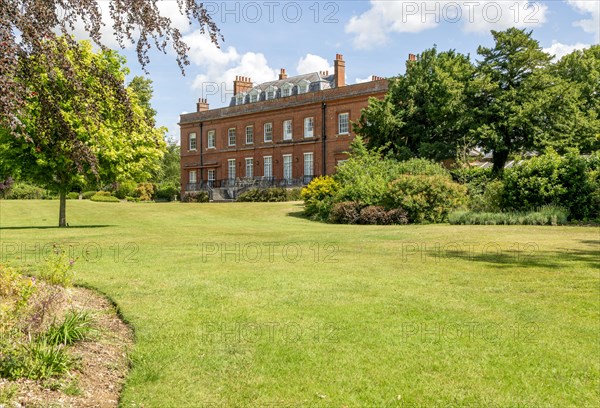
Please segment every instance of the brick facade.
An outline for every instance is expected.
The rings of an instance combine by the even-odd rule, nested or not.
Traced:
[[[388,88],[388,80],[374,77],[375,81],[347,86],[339,86],[323,90],[217,109],[209,110],[205,100],[199,100],[197,112],[181,115],[180,121],[181,141],[181,178],[182,192],[193,190],[209,181],[209,176],[216,180],[260,178],[267,176],[277,180],[292,179],[308,181],[313,176],[333,173],[338,162],[346,158],[346,152],[353,137],[351,122],[360,118],[361,110],[367,106],[369,97],[383,98]],[[348,133],[339,134],[340,114],[348,114]],[[291,140],[284,140],[284,125],[285,121],[291,121]],[[312,118],[312,136],[305,134],[305,118]],[[272,127],[272,141],[265,141],[265,126],[269,122]],[[265,174],[265,157],[271,157],[272,174]],[[230,144],[230,133],[235,131],[235,144]],[[235,176],[230,165],[230,160],[235,160]],[[284,161],[292,173],[284,174]],[[251,129],[252,140],[247,140],[247,128]],[[214,136],[215,146],[209,146],[209,138]],[[189,175],[193,172],[197,175],[195,179]],[[338,54],[336,61],[342,57]]]

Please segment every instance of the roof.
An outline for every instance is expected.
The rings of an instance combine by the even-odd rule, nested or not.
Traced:
[[[317,92],[308,92],[305,94],[294,94],[290,97],[278,98],[273,100],[263,101],[256,103],[246,103],[242,105],[230,106],[198,112],[187,113],[180,115],[180,125],[188,124],[205,121],[217,120],[244,115],[252,114],[260,112],[261,113],[283,109],[292,109],[309,104],[320,103],[343,98],[356,97],[366,97],[385,94],[388,89],[388,80],[373,81],[334,88],[330,88]]]
[[[324,76],[317,72],[306,74],[304,74],[284,79],[266,82],[255,86],[242,94],[245,99],[243,103],[249,103],[249,94],[256,90],[260,91],[259,97],[257,102],[266,100],[266,91],[271,87],[275,88],[275,99],[282,97],[281,89],[286,85],[291,86],[291,91],[290,96],[299,94],[299,88],[302,83],[308,84],[308,88],[307,92],[311,92],[334,88],[335,86],[335,75],[330,75]],[[236,106],[236,96],[232,97],[229,106]]]

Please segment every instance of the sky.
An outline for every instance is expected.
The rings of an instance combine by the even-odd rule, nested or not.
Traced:
[[[145,74],[138,62],[134,48],[119,49],[111,31],[108,16],[108,1],[101,0],[106,25],[103,41],[126,57],[130,72],[129,79],[136,75],[146,76],[153,81],[154,93],[152,104],[157,111],[157,125],[168,127],[168,138],[179,141],[179,114],[195,111],[198,98],[207,98],[211,109],[228,105],[232,92],[234,78],[238,75],[250,77],[256,84],[277,79],[280,69],[284,67],[289,75],[328,70],[332,73],[335,54],[342,54],[346,62],[346,84],[352,84],[367,80],[373,75],[389,77],[404,73],[405,63],[410,53],[418,54],[435,45],[441,51],[452,49],[471,56],[473,61],[477,60],[477,47],[494,45],[490,30],[503,30],[513,26],[533,30],[533,36],[547,52],[559,57],[574,50],[600,43],[600,0],[506,1],[471,0],[459,1],[440,0],[436,1],[313,1],[225,1],[203,2],[224,37],[218,48],[196,27],[179,14],[177,0],[158,0],[161,13],[170,18],[181,31],[190,48],[189,53],[190,65],[185,68],[185,77],[177,65],[174,52],[150,52],[151,61]]]

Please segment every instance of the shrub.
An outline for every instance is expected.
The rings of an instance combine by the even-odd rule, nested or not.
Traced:
[[[588,158],[580,156],[577,151],[569,151],[563,158],[553,151],[549,151],[547,154],[529,159],[517,166],[506,170],[503,175],[504,187],[502,196],[503,208],[515,211],[530,211],[545,205],[561,206],[568,210],[572,219],[579,220],[592,219],[598,216],[600,211],[597,205],[596,197],[600,188],[597,176],[597,155]]]
[[[354,224],[358,222],[362,205],[357,202],[341,202],[333,205],[330,212],[329,217],[329,221],[334,223],[345,224]]]
[[[407,212],[403,209],[399,208],[395,208],[390,210],[387,212],[387,224],[394,225],[401,225],[408,224],[409,220],[408,219]]]
[[[469,192],[469,208],[474,211],[483,212],[499,212],[502,210],[504,185],[502,181],[498,180],[490,182],[484,186],[481,187],[481,193],[471,193],[470,186],[466,186]]]
[[[301,200],[301,194],[302,188],[292,188],[286,190],[287,195],[286,197],[286,201],[297,201]]]
[[[286,189],[280,188],[268,188],[266,189],[251,189],[239,195],[236,199],[236,201],[243,202],[283,202],[287,201],[287,193]]]
[[[86,191],[82,193],[82,199],[90,199],[98,192],[94,191]]]
[[[199,191],[197,192],[189,192],[185,193],[182,197],[182,202],[187,203],[205,203],[209,202],[209,196],[208,192],[204,191]]]
[[[91,197],[91,201],[100,202],[104,202],[117,203],[121,201],[116,197],[112,196],[109,192],[99,192],[95,194],[95,195]]]
[[[114,194],[117,198],[121,199],[125,199],[128,196],[133,196],[136,190],[137,184],[135,181],[123,181],[125,182],[118,183],[118,185],[116,189]]]
[[[75,261],[74,259],[69,259],[67,252],[55,244],[54,244],[51,252],[46,259],[44,263],[40,268],[38,276],[40,278],[52,285],[58,285],[64,287],[71,286],[74,276],[73,268]]]
[[[79,193],[77,192],[69,192],[66,197],[67,199],[71,200],[78,199],[79,197]]]
[[[133,195],[140,198],[141,201],[148,201],[152,200],[152,199],[155,189],[154,185],[151,183],[139,183],[136,189],[135,190]]]
[[[51,198],[51,194],[46,190],[42,188],[25,183],[21,182],[15,182],[4,198],[9,199],[46,199]]]
[[[368,206],[361,209],[357,222],[358,224],[373,225],[384,225],[388,223],[387,216],[387,211],[383,207],[379,206]]]
[[[390,184],[389,190],[384,199],[385,204],[387,208],[401,208],[407,211],[408,219],[412,222],[444,222],[447,218],[448,213],[465,203],[466,187],[452,181],[446,177],[438,175],[433,176],[421,175],[403,175]]]
[[[174,185],[170,185],[162,185],[158,187],[155,194],[155,198],[158,199],[168,201],[176,200],[180,193],[179,188]]]
[[[339,185],[332,176],[320,176],[315,178],[305,187],[301,190],[300,195],[305,204],[305,214],[311,216],[319,214],[327,206],[322,203],[323,200],[333,197],[339,189]],[[322,219],[327,219],[328,213],[324,218],[318,217]]]
[[[501,213],[461,211],[449,214],[449,222],[452,224],[467,225],[563,225],[567,223],[568,212],[562,208],[550,206],[546,206],[537,211],[527,212],[507,212]]]
[[[37,289],[33,279],[25,277],[9,267],[4,266],[0,264],[0,334],[5,333],[13,329],[17,325],[19,320],[26,311],[27,306],[30,299]]]
[[[128,196],[125,198],[127,202],[140,202],[140,199],[137,197],[132,197]]]
[[[421,158],[413,158],[408,160],[397,162],[393,167],[394,177],[401,174],[418,175],[436,175],[451,178],[451,173],[440,164],[433,161]]]

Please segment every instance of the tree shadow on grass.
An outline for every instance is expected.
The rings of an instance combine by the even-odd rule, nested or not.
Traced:
[[[543,251],[536,247],[529,248],[524,247],[520,248],[512,248],[508,250],[502,249],[486,251],[457,251],[453,250],[438,252],[431,255],[446,258],[466,261],[464,262],[483,262],[488,263],[497,268],[511,268],[517,266],[538,267],[552,269],[561,269],[571,263],[575,262],[584,263],[586,267],[594,269],[600,269],[599,254],[598,249],[587,249],[558,248],[554,251]]]
[[[54,226],[12,226],[6,227],[0,226],[0,230],[17,230],[38,229],[60,229],[64,228],[65,229],[76,229],[97,228],[101,228],[112,227],[115,225],[77,225],[75,226],[62,227]]]

